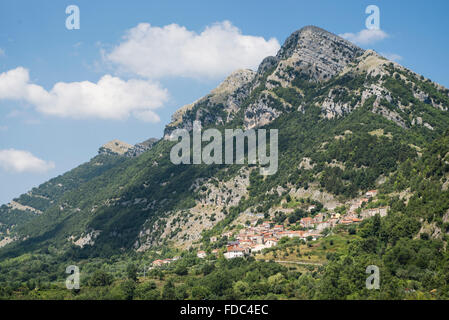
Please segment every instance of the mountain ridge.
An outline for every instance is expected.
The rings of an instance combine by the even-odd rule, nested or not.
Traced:
[[[209,95],[190,104],[183,107],[175,112],[176,120],[166,126],[164,136],[167,140],[169,133],[181,123],[186,129],[191,130],[192,126],[187,122],[193,120],[202,120],[207,123],[214,121],[216,124],[226,122],[233,119],[233,113],[237,112],[241,105],[241,102],[246,98],[259,86],[259,82],[267,71],[281,65],[280,70],[271,70],[273,74],[281,72],[286,68],[281,63],[283,62],[290,66],[295,63],[309,72],[311,67],[316,68],[312,76],[315,80],[322,80],[327,77],[334,76],[338,70],[342,70],[349,59],[361,54],[363,50],[343,39],[333,34],[315,26],[307,26],[300,29],[287,38],[275,57],[268,57],[263,60],[259,66],[258,71],[241,83],[241,87],[235,95],[235,90],[229,93],[228,99],[231,100],[224,103],[209,103],[202,107],[197,108],[196,114],[189,116],[195,106],[201,106],[209,96],[214,96],[214,89]],[[218,119],[204,118],[203,113],[207,113],[207,109],[219,108],[227,114],[226,118],[221,114]],[[331,55],[329,59],[323,60],[323,56],[331,54],[330,47],[334,52],[339,45],[341,50],[345,50],[342,55],[349,56],[340,61]],[[270,106],[265,106],[265,111],[272,120],[277,113]],[[238,75],[240,71],[236,71],[228,77],[219,87],[231,79],[235,73]],[[318,46],[314,45],[310,50],[310,45],[316,42],[324,52],[316,51]],[[276,75],[272,75],[272,81],[276,81],[280,80]],[[187,119],[183,122],[183,116],[187,113]],[[327,42],[327,46],[322,45]],[[295,53],[296,57],[292,57]]]
[[[177,121],[167,125],[163,137],[168,140],[169,134],[176,128],[181,127],[191,130],[193,120],[201,120],[205,125],[213,123],[217,125],[232,121],[242,105],[242,101],[249,98],[253,92],[260,88],[261,82],[265,82],[262,92],[258,99],[248,106],[245,115],[243,126],[247,129],[265,125],[269,123],[283,112],[282,109],[291,109],[291,104],[273,91],[276,87],[286,88],[290,87],[295,77],[302,74],[307,76],[310,81],[322,82],[328,77],[343,76],[347,74],[357,74],[366,73],[373,77],[389,76],[389,72],[395,69],[417,77],[418,75],[394,62],[389,61],[372,50],[364,50],[333,34],[314,26],[307,26],[293,33],[285,42],[279,51],[276,57],[268,57],[260,64],[259,69],[252,81],[244,83],[239,91],[239,99],[235,99],[235,95],[229,94],[228,99],[233,103],[215,104],[207,100],[213,93],[175,112]],[[360,106],[373,94],[379,95],[374,106],[386,117],[405,127],[407,121],[400,116],[401,111],[390,110],[379,106],[381,99],[390,100],[391,93],[384,90],[381,80],[370,84],[370,88],[361,93],[354,92],[363,97],[359,101],[343,104],[332,96],[316,99],[327,111],[326,117],[340,116]],[[303,44],[312,41],[319,44],[319,50],[316,57],[310,58],[307,54],[309,46]],[[429,97],[421,90],[414,90],[413,95],[422,102],[428,102]],[[447,100],[448,90],[440,85],[427,80],[438,91],[443,91]],[[334,57],[335,48],[339,48],[344,52]],[[417,116],[412,122],[423,124],[422,119]],[[323,51],[328,58],[323,60]],[[408,79],[408,83],[413,83],[414,79]],[[428,122],[427,128],[433,128]],[[328,44],[323,47],[323,42]],[[301,90],[297,90],[301,95]],[[430,102],[434,106],[434,102]]]
[[[261,209],[274,219],[279,211],[288,216],[292,212],[281,207],[286,193],[323,202],[325,210],[334,210],[339,206],[357,200],[370,188],[378,187],[377,183],[388,178],[404,160],[419,157],[417,150],[443,134],[449,123],[449,91],[370,50],[364,50],[320,28],[309,26],[292,33],[275,57],[268,57],[262,61],[257,71],[245,70],[236,71],[208,95],[178,110],[171,123],[166,126],[163,140],[152,141],[130,156],[126,156],[132,145],[126,145],[117,152],[102,152],[85,164],[32,190],[30,195],[23,195],[15,202],[43,212],[38,215],[34,212],[5,206],[0,207],[0,229],[2,240],[8,238],[2,257],[35,250],[40,251],[50,243],[70,257],[108,255],[128,250],[141,252],[167,245],[189,248],[199,248],[209,236],[229,232]],[[175,128],[191,129],[193,120],[200,120],[204,126],[215,126],[219,128],[280,128],[280,170],[277,175],[264,180],[254,173],[254,168],[242,166],[173,166],[168,156],[172,143],[167,139]]]

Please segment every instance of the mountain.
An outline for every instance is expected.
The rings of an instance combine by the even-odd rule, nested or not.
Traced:
[[[330,288],[317,290],[316,297],[332,298],[352,295],[349,291],[340,295],[346,283],[336,284],[336,279],[354,263],[364,276],[360,259],[367,263],[376,257],[378,264],[387,266],[393,283],[404,285],[417,281],[411,270],[423,275],[437,274],[446,268],[446,249],[449,200],[448,187],[447,130],[449,126],[449,90],[370,50],[364,50],[333,34],[312,25],[292,33],[275,57],[264,58],[257,71],[237,70],[206,96],[178,110],[164,130],[164,139],[147,141],[134,146],[115,140],[101,147],[98,155],[86,163],[41,185],[0,208],[0,260],[7,262],[32,254],[59,262],[113,257],[120,255],[149,254],[199,248],[211,249],[211,238],[226,239],[244,226],[264,219],[298,226],[300,216],[307,210],[306,204],[314,203],[324,213],[355,214],[367,218],[345,248],[345,255],[333,253],[326,258],[329,265],[319,278]],[[195,120],[201,121],[204,128],[279,129],[279,169],[274,176],[261,176],[256,165],[173,165],[170,160],[170,151],[174,143],[167,139],[176,128],[184,128],[191,131]],[[371,211],[381,208],[388,212],[376,230],[369,216]],[[411,263],[412,256],[431,255],[432,265]],[[402,257],[400,250],[408,250],[408,262],[404,262],[398,272],[395,260]],[[374,188],[378,194],[365,205],[366,192]],[[432,244],[432,252],[424,252],[425,240]],[[447,282],[436,284],[430,280],[431,285],[443,288]],[[402,240],[407,249],[396,246]],[[361,296],[366,297],[369,293],[361,289]]]
[[[99,154],[114,155],[124,155],[128,157],[135,157],[140,155],[144,152],[150,150],[153,145],[159,140],[155,138],[151,138],[135,145],[131,145],[121,141],[115,139],[107,143],[100,147],[98,152]]]
[[[371,50],[365,51],[337,36],[314,26],[308,26],[297,31],[288,38],[278,53],[276,57],[268,57],[260,64],[257,74],[247,70],[234,72],[219,88],[234,80],[241,85],[238,89],[222,90],[226,95],[217,101],[214,92],[192,104],[182,108],[175,113],[174,121],[166,127],[166,134],[175,127],[184,127],[189,129],[192,120],[200,120],[204,124],[229,122],[238,112],[243,113],[243,124],[246,129],[262,126],[277,118],[283,111],[298,108],[302,109],[307,104],[315,104],[324,109],[327,119],[343,115],[363,105],[366,100],[376,95],[376,99],[373,103],[376,112],[399,124],[403,127],[409,127],[413,125],[425,126],[432,130],[433,126],[429,122],[424,122],[418,111],[407,108],[410,101],[403,100],[407,94],[427,105],[447,112],[447,89],[429,81],[393,62],[387,60]],[[390,105],[393,98],[399,99],[399,103],[394,102]],[[244,71],[245,77],[241,76]]]

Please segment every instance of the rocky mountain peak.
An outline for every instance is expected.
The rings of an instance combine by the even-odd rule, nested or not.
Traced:
[[[154,144],[159,140],[155,138],[151,138],[135,145],[131,145],[116,139],[109,142],[100,147],[98,152],[99,154],[114,155],[122,155],[128,157],[135,157],[140,155],[144,152],[152,148]]]
[[[306,26],[292,33],[286,40],[276,56],[272,56],[265,58],[259,66],[258,73],[262,74],[276,66],[281,68],[286,66],[300,69],[310,76],[312,80],[325,80],[339,73],[347,65],[359,56],[365,51],[348,41],[334,34],[315,26]]]
[[[277,54],[275,58],[283,66],[289,66],[304,72],[313,80],[326,80],[342,71],[344,67],[354,60],[354,59],[363,54],[364,50],[360,48],[348,41],[334,34],[320,28],[313,26],[306,26],[292,33],[286,40]]]
[[[302,74],[309,81],[315,82],[328,80],[340,73],[347,66],[363,54],[364,50],[336,35],[315,26],[306,26],[296,31],[288,37],[276,56],[269,56],[262,61],[257,72],[250,70],[237,70],[225,79],[219,86],[204,97],[190,104],[184,106],[173,114],[172,121],[165,129],[164,138],[167,139],[170,133],[176,128],[182,127],[191,130],[193,120],[200,120],[205,125],[211,123],[222,124],[227,122],[233,118],[245,99],[257,88],[261,85],[270,90],[278,86],[286,88],[290,86],[295,77]],[[261,96],[256,99],[255,104],[261,108],[256,114],[267,114],[267,118],[259,121],[244,118],[246,128],[248,128],[265,124],[278,116],[279,112],[270,107],[266,107],[267,101],[271,99],[270,93],[264,91]],[[282,102],[285,108],[289,108],[288,103]],[[255,109],[253,104],[250,108]]]
[[[119,140],[115,139],[101,146],[98,153],[101,154],[124,155],[129,149],[133,148],[133,145],[128,144]]]

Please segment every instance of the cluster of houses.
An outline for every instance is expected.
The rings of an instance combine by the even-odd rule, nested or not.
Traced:
[[[305,217],[299,220],[299,224],[304,230],[300,231],[290,230],[283,225],[276,225],[270,221],[263,222],[262,224],[248,226],[243,229],[236,235],[231,231],[224,233],[220,236],[229,238],[234,237],[236,240],[228,242],[224,256],[225,258],[230,259],[260,252],[264,249],[273,247],[277,245],[279,240],[284,237],[301,239],[305,241],[316,240],[322,236],[325,229],[330,229],[339,224],[344,225],[349,225],[359,223],[364,219],[379,214],[383,217],[387,212],[387,208],[366,209],[360,214],[355,213],[355,209],[359,208],[371,198],[377,196],[377,190],[371,190],[365,193],[365,197],[361,199],[350,208],[349,213],[343,215],[338,213],[333,213],[327,214],[323,213],[319,213],[312,217]],[[171,259],[157,260],[153,262],[153,266],[160,266],[175,261],[180,257],[176,257]],[[207,255],[205,251],[197,251],[197,258],[205,258]],[[213,243],[217,241],[218,237],[211,237],[209,242]],[[219,249],[213,249],[212,254],[218,255]],[[313,210],[315,206],[310,206],[308,210]]]
[[[164,265],[169,264],[180,259],[179,255],[178,257],[177,255],[176,257],[164,259],[162,260],[158,259],[152,262],[152,266],[155,267],[160,267]]]
[[[379,214],[382,216],[386,214],[388,208],[377,208],[375,209],[369,209],[360,215],[353,210],[344,215],[337,213],[333,213],[327,214],[323,213],[319,213],[313,217],[303,217],[299,222],[304,231],[297,231],[289,230],[282,225],[275,225],[271,222],[265,222],[257,226],[249,226],[241,230],[239,234],[235,236],[236,240],[228,243],[224,256],[229,259],[248,255],[259,252],[264,249],[276,246],[279,240],[284,237],[295,238],[296,237],[305,241],[311,240],[315,240],[322,236],[323,231],[328,228],[330,229],[339,224],[344,225],[349,225],[359,223],[364,219]],[[370,190],[365,194],[366,198],[362,198],[352,209],[360,207],[371,198],[377,196],[377,190]],[[229,237],[234,235],[230,232],[221,235]],[[215,242],[218,238],[212,237],[210,242]],[[314,205],[308,208],[309,212],[314,209]]]
[[[198,251],[197,253],[197,257],[200,258],[205,258],[207,255],[208,254],[204,251]],[[214,249],[210,252],[214,255],[218,255],[219,254],[219,250],[218,249]]]
[[[236,240],[228,243],[224,256],[229,259],[259,252],[263,250],[277,245],[279,240],[284,237],[292,238],[297,237],[306,241],[307,238],[315,240],[322,235],[314,230],[302,231],[298,231],[288,230],[284,228],[284,225],[274,225],[269,222],[265,222],[258,226],[251,226],[241,230],[239,234],[235,238]]]

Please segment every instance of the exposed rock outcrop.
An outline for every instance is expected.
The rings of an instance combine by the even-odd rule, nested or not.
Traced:
[[[123,155],[129,150],[133,148],[133,146],[124,142],[115,139],[105,144],[101,147],[100,148],[98,152],[99,154],[118,155]]]
[[[235,112],[239,110],[242,103],[248,96],[250,92],[250,85],[257,73],[251,70],[245,69],[235,71],[229,76],[216,88],[207,95],[191,104],[184,106],[174,113],[172,117],[172,122],[166,126],[164,134],[164,139],[168,139],[171,133],[177,128],[184,128],[188,130],[192,130],[192,122],[199,119],[203,125],[214,123],[224,123],[233,119]]]
[[[151,138],[143,142],[133,145],[117,140],[113,140],[107,143],[100,147],[98,152],[99,154],[114,155],[121,155],[129,157],[136,157],[140,155],[146,151],[150,150],[153,146],[153,145],[159,140],[155,138]]]
[[[125,156],[131,157],[135,157],[139,156],[143,153],[151,149],[154,145],[159,140],[155,138],[151,138],[141,143],[139,143],[135,145],[127,151],[125,152]]]

